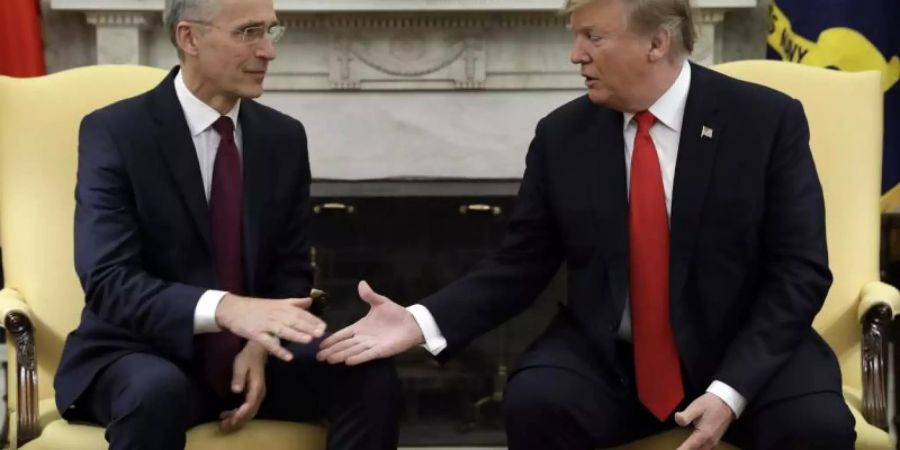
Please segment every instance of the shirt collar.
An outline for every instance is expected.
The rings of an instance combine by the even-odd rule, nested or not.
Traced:
[[[174,80],[176,94],[185,116],[192,138],[196,136],[210,128],[212,125],[221,115],[220,113],[196,97],[187,87],[184,81],[182,72],[180,69]],[[241,103],[239,98],[234,107],[225,115],[230,117],[236,126]]]
[[[660,123],[677,132],[681,130],[686,102],[690,87],[691,77],[691,70],[690,63],[685,59],[679,75],[674,82],[664,94],[648,109]],[[636,113],[625,112],[624,115],[624,126],[627,127]]]

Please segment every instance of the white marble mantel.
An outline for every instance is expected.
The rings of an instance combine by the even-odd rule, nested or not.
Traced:
[[[275,0],[275,6],[291,31],[278,50],[289,55],[274,63],[266,88],[277,90],[414,89],[576,89],[582,87],[566,57],[571,38],[564,28],[564,18],[558,13],[564,0]],[[96,26],[97,63],[129,63],[168,66],[174,62],[160,25],[163,0],[51,0],[53,9],[83,11],[89,24]],[[709,65],[720,60],[721,47],[720,25],[728,9],[754,7],[757,0],[694,0],[699,36],[693,60]]]
[[[290,12],[352,12],[395,11],[557,11],[563,3],[559,0],[275,0],[276,10]],[[63,10],[106,11],[160,11],[163,6],[163,0],[52,0],[52,8]],[[731,8],[752,7],[756,5],[756,0],[701,0],[694,3],[697,8]]]
[[[572,40],[560,10],[565,0],[274,0],[280,18],[289,31],[277,47],[278,58],[270,65],[262,101],[300,119],[307,126],[311,148],[310,156],[314,177],[355,179],[395,176],[438,176],[492,178],[515,178],[521,176],[525,151],[539,117],[584,91],[583,81],[568,57]],[[169,68],[178,62],[161,24],[163,0],[50,0],[53,9],[84,12],[85,20],[96,28],[97,63],[141,64]],[[691,60],[706,65],[721,61],[722,43],[721,23],[729,10],[756,7],[757,0],[692,0],[699,34]]]

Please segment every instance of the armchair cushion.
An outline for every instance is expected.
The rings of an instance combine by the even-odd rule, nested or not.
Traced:
[[[856,422],[857,441],[855,446],[856,450],[874,450],[894,448],[890,435],[884,431],[867,423],[863,418],[858,408],[859,404],[860,393],[856,394],[856,404],[851,400],[854,396],[852,392],[845,392],[845,396],[848,400],[848,404]],[[667,432],[651,436],[624,446],[616,447],[615,450],[632,450],[675,449],[685,441],[689,435],[688,431],[683,429],[675,429]],[[736,447],[721,442],[717,449],[724,450],[736,450]]]
[[[320,450],[325,447],[326,428],[319,425],[260,420],[251,422],[237,433],[223,434],[219,429],[217,423],[206,423],[193,428],[188,432],[186,450],[243,450],[255,448],[270,450]],[[40,422],[43,429],[41,436],[22,447],[24,450],[107,450],[103,427],[67,422],[60,417],[51,398],[41,402]]]

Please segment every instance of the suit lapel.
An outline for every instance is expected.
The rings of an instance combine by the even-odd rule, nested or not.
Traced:
[[[674,318],[682,307],[682,297],[690,263],[698,234],[703,206],[722,133],[727,130],[719,115],[714,93],[710,84],[710,70],[692,64],[692,80],[686,104],[679,145],[672,197],[672,207],[670,223],[670,294]]]
[[[601,225],[597,238],[598,245],[602,250],[606,264],[615,311],[621,316],[621,312],[624,307],[627,289],[627,266],[628,250],[626,168],[624,155],[623,116],[620,112],[598,107],[597,113],[583,140],[588,157],[589,163],[583,166],[587,169],[593,204],[597,205],[595,218]]]
[[[205,194],[197,156],[183,112],[174,89],[174,78],[179,68],[175,68],[152,93],[151,106],[156,122],[156,137],[158,145],[183,201],[208,251],[212,254],[208,205]]]
[[[255,112],[256,104],[246,99],[241,106],[239,117],[242,135],[243,205],[244,268],[249,290],[254,288],[256,269],[258,259],[262,206],[267,194],[266,190],[268,185],[267,180],[270,175],[266,154],[268,150],[264,139],[263,124],[259,123],[259,117]]]

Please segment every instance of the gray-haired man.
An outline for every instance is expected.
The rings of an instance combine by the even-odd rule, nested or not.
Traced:
[[[236,430],[255,417],[291,421],[328,420],[328,449],[395,449],[397,444],[399,384],[391,362],[347,370],[322,365],[313,358],[326,325],[307,311],[312,280],[308,243],[310,173],[304,127],[297,121],[256,102],[268,65],[275,57],[274,43],[283,33],[270,0],[168,0],[165,21],[182,63],[153,90],[90,113],[81,124],[76,195],[75,260],[87,300],[79,326],[67,339],[55,384],[57,406],[65,418],[102,424],[112,450],[182,450],[187,429],[204,421],[219,420],[224,431]]]

